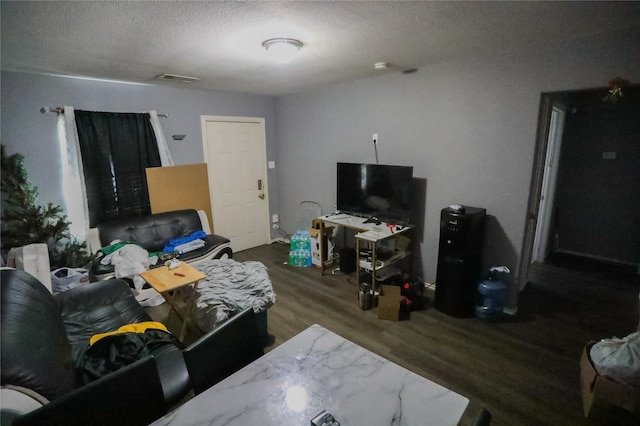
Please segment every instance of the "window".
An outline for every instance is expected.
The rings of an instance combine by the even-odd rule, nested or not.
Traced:
[[[149,113],[122,113],[98,112],[75,110],[75,116],[85,184],[89,218],[89,227],[93,227],[102,222],[125,217],[150,214],[145,168],[161,166],[160,155]]]

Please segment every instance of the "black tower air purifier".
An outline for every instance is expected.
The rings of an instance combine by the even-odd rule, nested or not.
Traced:
[[[457,208],[446,208],[441,211],[439,250],[434,304],[435,308],[442,312],[455,317],[464,317],[473,316],[475,311],[475,297],[477,285],[480,278],[485,223],[486,209],[466,206],[457,206]]]

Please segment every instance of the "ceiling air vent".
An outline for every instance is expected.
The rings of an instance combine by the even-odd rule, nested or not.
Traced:
[[[166,74],[161,74],[157,76],[156,77],[157,80],[161,80],[168,81],[184,83],[190,83],[196,81],[200,81],[201,79],[200,78],[178,75],[174,74],[170,74],[164,73]]]

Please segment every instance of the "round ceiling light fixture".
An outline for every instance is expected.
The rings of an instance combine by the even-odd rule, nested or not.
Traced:
[[[288,38],[274,38],[263,41],[262,45],[266,50],[269,56],[278,63],[287,63],[294,59],[294,58],[302,47],[303,43],[299,40]]]

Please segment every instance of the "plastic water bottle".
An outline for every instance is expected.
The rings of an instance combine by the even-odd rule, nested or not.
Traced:
[[[289,254],[289,264],[290,266],[299,267],[304,267],[306,262],[305,257],[305,252],[301,250],[292,250]]]
[[[299,234],[296,230],[296,234],[292,235],[290,242],[290,249],[293,251],[297,250],[298,246],[299,238]]]
[[[311,250],[311,241],[310,232],[307,230],[306,230],[303,235],[304,245],[304,250],[308,251],[310,256]]]
[[[299,250],[291,250],[289,254],[289,265],[292,266],[298,267],[302,266],[303,259]]]
[[[308,230],[298,230],[294,235],[292,239],[292,248],[300,250],[310,250],[310,234]]]

